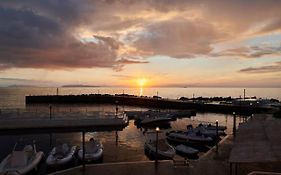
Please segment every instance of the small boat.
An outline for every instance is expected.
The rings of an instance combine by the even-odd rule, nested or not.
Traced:
[[[103,156],[103,145],[98,141],[91,138],[90,141],[85,143],[85,161],[87,162],[91,162],[101,160]],[[78,158],[83,161],[83,148],[81,148],[78,152]]]
[[[216,139],[217,137],[224,136],[226,135],[224,131],[220,130],[216,131],[217,130],[209,130],[204,127],[201,126],[201,127],[194,128],[193,131],[193,132],[202,134],[203,135],[207,137],[212,137],[210,138]]]
[[[167,138],[168,141],[175,142],[183,144],[191,145],[202,146],[211,144],[213,141],[214,140],[210,137],[207,137],[199,133],[196,133],[192,131],[186,131],[188,132],[180,131],[171,131],[166,134]]]
[[[63,144],[58,146],[57,146],[52,149],[52,150],[49,154],[47,158],[46,163],[49,166],[59,166],[64,165],[69,163],[73,160],[75,152],[77,147],[75,146],[70,146],[67,144]]]
[[[15,151],[16,144],[12,153],[10,154],[1,162],[0,167],[0,174],[9,175],[23,175],[37,168],[37,166],[43,158],[44,154],[42,151],[37,152],[36,149],[35,145],[25,145],[22,151]]]
[[[155,126],[159,126],[169,124],[169,122],[173,120],[172,118],[168,117],[150,117],[149,116],[145,117],[141,122],[141,125],[144,126],[151,125]]]
[[[207,124],[203,124],[201,123],[197,126],[199,127],[203,127],[208,130],[216,130],[216,126],[215,125]],[[225,126],[219,125],[218,128],[218,130],[223,131],[224,131],[228,128]],[[188,124],[187,128],[189,126]]]
[[[155,159],[157,156],[157,159],[162,160],[171,159],[175,156],[176,152],[174,148],[167,143],[166,140],[160,139],[162,140],[158,140],[157,149],[157,154],[156,151],[156,141],[151,141],[145,142],[144,148],[146,153],[148,154],[148,156]]]
[[[181,154],[186,155],[188,157],[193,157],[198,156],[196,155],[200,152],[196,149],[182,144],[178,145],[175,147],[176,152],[180,153]]]

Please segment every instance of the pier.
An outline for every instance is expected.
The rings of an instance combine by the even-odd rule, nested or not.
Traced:
[[[238,114],[243,114],[250,115],[256,113],[266,112],[270,110],[270,108],[259,106],[255,106],[227,104],[216,104],[200,102],[186,101],[181,100],[165,99],[158,97],[143,97],[128,95],[117,95],[119,94],[114,95],[104,94],[105,95],[99,94],[91,94],[87,95],[50,95],[30,96],[26,96],[26,105],[39,104],[99,104],[106,104],[123,105],[134,106],[155,108],[178,109],[194,109],[198,111],[205,112],[227,113],[231,113],[235,112]]]
[[[124,129],[128,124],[128,118],[99,118],[95,119],[54,119],[50,120],[46,119],[20,120],[21,119],[15,120],[0,120],[0,135],[13,135],[22,134],[47,133],[70,132],[83,132],[92,131],[90,132],[97,131],[118,131]]]

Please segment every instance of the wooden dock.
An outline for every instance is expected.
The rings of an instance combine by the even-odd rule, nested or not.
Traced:
[[[128,118],[98,118],[94,119],[54,119],[50,120],[46,119],[37,119],[19,120],[21,119],[15,120],[0,120],[0,134],[3,135],[26,134],[43,133],[66,132],[83,132],[92,131],[90,132],[97,131],[118,131],[124,129],[128,124]]]

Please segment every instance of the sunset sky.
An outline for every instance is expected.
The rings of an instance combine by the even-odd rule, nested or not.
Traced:
[[[74,84],[116,86],[177,87],[281,87],[281,1],[271,0],[238,0],[232,1],[218,0],[84,0],[1,0],[0,5],[0,86],[20,85],[57,86]]]

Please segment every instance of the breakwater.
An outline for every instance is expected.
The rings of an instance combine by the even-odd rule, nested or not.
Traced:
[[[84,95],[50,95],[30,96],[26,96],[26,103],[27,105],[39,103],[44,104],[108,104],[123,105],[145,107],[153,108],[176,109],[194,109],[198,111],[205,112],[227,113],[231,113],[235,112],[238,114],[245,114],[250,115],[254,113],[268,112],[270,109],[265,107],[257,106],[250,106],[227,104],[217,104],[198,102],[177,100],[169,99],[165,99],[158,97],[143,97],[128,95],[122,95],[115,94],[117,95],[101,94],[91,94],[87,95],[83,94]]]

